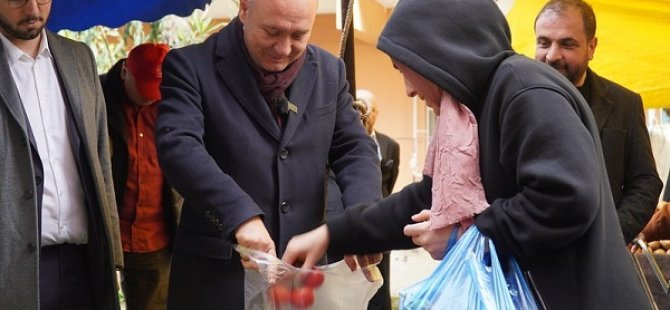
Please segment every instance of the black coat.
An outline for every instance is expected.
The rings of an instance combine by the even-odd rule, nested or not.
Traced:
[[[379,39],[378,47],[394,59],[409,67],[451,94],[471,109],[477,118],[480,149],[480,173],[489,207],[475,218],[475,225],[485,235],[492,239],[500,253],[515,256],[541,298],[538,300],[549,309],[647,309],[651,307],[622,236],[608,180],[597,127],[590,108],[576,88],[553,68],[515,53],[511,47],[509,28],[505,18],[492,0],[427,0],[422,6],[408,0],[400,0]],[[413,184],[372,207],[348,208],[342,216],[329,220],[330,251],[342,253],[371,253],[412,246],[411,240],[402,234],[403,227],[411,222],[410,215],[430,207],[432,181],[426,177],[422,182]]]
[[[600,136],[611,189],[625,242],[630,242],[644,227],[651,217],[657,205],[663,184],[658,175],[650,144],[649,134],[645,122],[645,117],[641,97],[637,94],[613,82],[599,76],[589,69],[587,73],[587,82],[590,86],[590,92],[588,96]]]
[[[389,136],[376,131],[375,134],[381,155],[381,159],[380,166],[382,174],[382,196],[385,197],[389,196],[393,191],[399,172],[399,159],[400,151],[399,144]]]
[[[326,167],[328,162],[336,173],[346,205],[375,201],[381,199],[379,167],[374,144],[361,124],[359,114],[353,109],[343,62],[325,51],[311,45],[307,47],[305,62],[288,92],[288,98],[297,108],[290,111],[283,130],[279,128],[257,86],[244,52],[237,43],[232,23],[202,43],[170,51],[164,61],[163,70],[162,94],[156,131],[160,164],[167,178],[185,199],[173,254],[168,306],[175,309],[242,309],[244,297],[244,273],[238,253],[233,250],[234,232],[242,223],[255,216],[261,216],[276,245],[277,254],[281,256],[291,236],[313,229],[325,221],[325,205]]]

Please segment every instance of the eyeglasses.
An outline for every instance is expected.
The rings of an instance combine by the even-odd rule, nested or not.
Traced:
[[[10,7],[11,8],[20,8],[25,6],[30,0],[7,0]],[[51,0],[36,0],[36,1],[38,5],[43,5],[47,4],[51,2]]]

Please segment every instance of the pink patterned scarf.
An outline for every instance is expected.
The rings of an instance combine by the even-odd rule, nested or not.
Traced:
[[[440,113],[438,117],[436,129],[428,149],[423,173],[433,178],[432,188],[431,229],[435,230],[459,222],[464,226],[468,226],[473,223],[473,217],[488,207],[481,181],[479,166],[479,148],[477,122],[472,112],[448,93],[443,91],[440,104]]]

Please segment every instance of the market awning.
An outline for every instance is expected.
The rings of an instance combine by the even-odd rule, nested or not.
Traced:
[[[48,23],[48,28],[53,31],[59,31],[65,29],[75,31],[82,31],[98,25],[114,28],[120,27],[130,21],[135,20],[146,22],[154,22],[169,14],[181,16],[190,16],[195,9],[203,9],[212,0],[62,0],[53,2],[51,14]]]

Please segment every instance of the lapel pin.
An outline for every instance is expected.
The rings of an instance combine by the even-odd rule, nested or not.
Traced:
[[[290,102],[288,102],[288,110],[294,113],[295,114],[297,114],[298,110],[297,106],[294,104]]]

